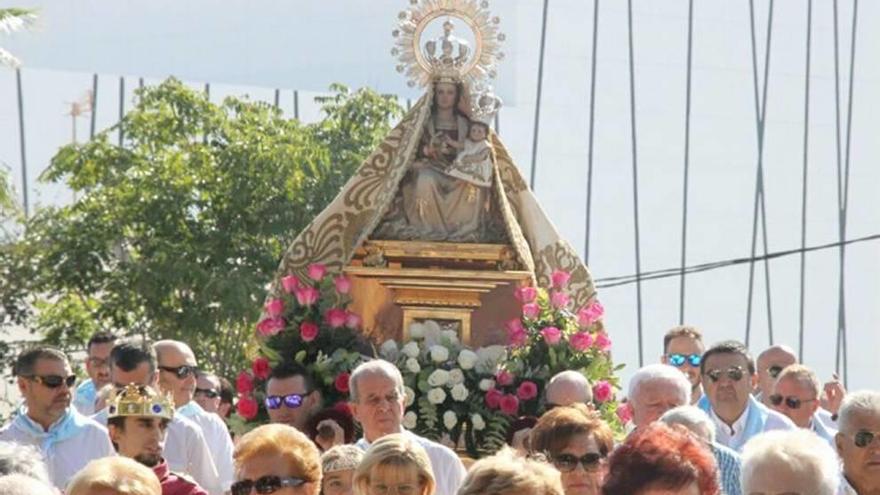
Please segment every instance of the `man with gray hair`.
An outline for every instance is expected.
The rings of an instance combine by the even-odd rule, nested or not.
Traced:
[[[741,462],[739,454],[735,451],[725,446],[715,442],[715,425],[706,413],[697,407],[688,405],[677,407],[668,411],[661,416],[660,421],[669,425],[680,425],[688,429],[710,449],[715,458],[724,495],[742,495],[740,482],[741,468]]]
[[[872,391],[861,391],[847,395],[841,404],[838,420],[839,430],[835,437],[836,448],[843,465],[840,495],[863,495],[880,493],[880,392]]]
[[[652,364],[643,367],[636,372],[630,380],[628,394],[629,403],[631,407],[633,416],[633,423],[638,430],[659,419],[666,411],[679,406],[690,404],[691,383],[684,374],[671,366],[663,364]]]
[[[833,446],[836,429],[826,425],[819,417],[820,401],[822,386],[816,374],[808,367],[798,364],[786,366],[778,376],[771,393],[767,398],[771,408],[789,417],[796,426],[810,430]]]
[[[5,495],[58,495],[59,493],[56,489],[46,482],[39,480],[23,474],[15,474],[0,476],[0,494]]]
[[[373,442],[386,435],[396,433],[402,433],[415,441],[425,449],[430,459],[437,484],[435,494],[440,495],[455,495],[464,478],[466,471],[459,457],[449,448],[405,430],[402,426],[406,398],[402,375],[397,367],[387,361],[379,359],[362,363],[352,373],[350,379],[350,404],[354,417],[362,425],[364,436],[354,444],[366,451]]]
[[[762,433],[750,439],[743,450],[742,479],[742,491],[749,494],[773,494],[782,493],[820,495],[836,495],[839,483],[838,460],[832,448],[823,440],[807,429],[781,430]]]
[[[592,408],[592,403],[593,397],[591,385],[585,376],[580,372],[572,370],[567,370],[556,374],[549,380],[545,389],[545,403],[548,409],[559,406],[566,406],[576,403],[582,403]]]

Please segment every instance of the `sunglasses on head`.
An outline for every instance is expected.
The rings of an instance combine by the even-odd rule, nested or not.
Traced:
[[[768,374],[774,379],[778,377],[781,372],[782,372],[783,368],[782,366],[775,365],[768,368]]]
[[[880,432],[873,432],[865,430],[858,430],[853,436],[853,442],[856,447],[861,448],[865,448],[873,442],[876,438],[880,437]]]
[[[76,382],[77,377],[74,375],[70,375],[66,377],[55,375],[48,375],[44,376],[34,375],[22,377],[26,378],[41,384],[48,388],[53,389],[57,388],[64,384],[69,388],[72,388]]]
[[[301,406],[305,397],[309,395],[312,392],[308,392],[304,394],[290,394],[282,396],[272,395],[265,398],[264,402],[266,407],[273,410],[278,409],[283,405],[289,408],[294,409]]]
[[[180,366],[176,367],[158,366],[159,369],[173,374],[179,379],[185,378],[192,374],[193,375],[196,373],[198,368],[195,366],[185,365]]]
[[[586,471],[592,470],[596,468],[605,456],[600,453],[591,452],[580,457],[570,454],[561,454],[552,458],[552,462],[560,472],[569,472],[575,470],[580,463]]]
[[[282,477],[269,475],[261,477],[256,480],[245,479],[236,482],[231,485],[231,495],[250,495],[252,488],[259,494],[264,495],[273,493],[285,487],[298,487],[308,482],[308,480],[294,477]]]
[[[733,381],[736,382],[740,381],[743,377],[745,373],[742,367],[736,366],[728,368],[725,372],[719,369],[713,369],[706,372],[705,375],[709,377],[713,383],[717,383],[721,378],[722,374],[726,374],[727,377]]]
[[[200,394],[210,399],[213,399],[219,397],[220,393],[213,389],[195,388],[195,394]]]
[[[701,363],[702,357],[700,354],[693,354],[687,355],[678,353],[668,354],[668,363],[675,367],[681,367],[687,362],[693,367],[699,367]]]
[[[769,396],[769,400],[773,406],[780,406],[784,402],[786,406],[790,409],[799,409],[802,404],[815,401],[816,399],[802,400],[796,397],[792,396],[783,397],[781,394],[774,394]]]

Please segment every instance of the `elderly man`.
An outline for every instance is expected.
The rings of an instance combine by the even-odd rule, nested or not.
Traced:
[[[664,352],[661,358],[661,362],[678,368],[687,377],[691,384],[691,404],[695,404],[703,395],[701,381],[700,364],[705,347],[703,343],[701,332],[697,328],[690,326],[678,326],[669,330],[664,337]]]
[[[787,346],[783,345],[774,345],[760,353],[757,358],[757,369],[758,379],[757,386],[755,390],[756,396],[764,405],[770,407],[769,397],[773,392],[773,387],[779,375],[784,368],[798,362],[797,356],[794,350]]]
[[[109,367],[109,356],[117,337],[111,333],[101,331],[92,335],[87,344],[86,370],[89,377],[76,388],[74,395],[74,405],[81,414],[89,416],[96,412],[95,404],[97,399],[97,392],[110,382]]]
[[[388,361],[380,360],[372,360],[359,365],[352,373],[350,380],[351,407],[355,418],[362,426],[364,435],[355,445],[366,451],[373,442],[386,435],[394,433],[403,433],[413,439],[427,451],[437,483],[435,494],[440,495],[455,495],[465,476],[465,469],[459,457],[449,448],[402,429],[402,418],[405,407],[405,391],[402,376],[398,368]]]
[[[862,391],[853,393],[845,397],[841,406],[838,419],[839,430],[835,438],[836,448],[843,465],[843,477],[841,481],[840,495],[863,495],[880,493],[880,392],[872,391]]]
[[[746,444],[742,458],[742,488],[746,494],[791,494],[836,495],[839,483],[838,461],[832,448],[825,442],[809,431],[802,429],[789,431],[774,431],[757,435]]]
[[[14,368],[19,391],[24,399],[24,404],[14,419],[0,430],[0,441],[13,442],[38,448],[46,462],[52,484],[62,490],[71,478],[91,460],[114,454],[106,429],[98,423],[79,413],[71,405],[71,391],[76,378],[72,373],[67,357],[61,352],[49,347],[41,346],[23,352],[16,361]]]
[[[727,341],[715,345],[705,352],[701,364],[701,371],[706,395],[699,401],[698,406],[705,411],[716,424],[716,441],[737,451],[741,451],[747,441],[752,437],[764,431],[797,428],[787,417],[766,407],[751,396],[751,392],[757,381],[754,362],[744,345],[734,341]]]
[[[545,403],[548,409],[559,406],[566,406],[576,403],[582,403],[592,408],[592,403],[593,397],[591,385],[585,376],[581,372],[570,370],[566,370],[555,375],[549,380],[545,390]]]
[[[234,480],[233,455],[233,444],[225,423],[218,415],[206,412],[193,400],[196,384],[197,361],[189,345],[182,342],[171,340],[162,340],[152,345],[157,357],[159,376],[159,387],[163,393],[171,394],[174,400],[177,414],[191,420],[200,427],[213,458],[223,490],[227,491]]]
[[[819,380],[815,373],[804,365],[794,364],[787,367],[780,373],[768,398],[772,408],[788,417],[797,427],[811,430],[833,446],[836,430],[823,423],[819,416],[821,387]]]
[[[630,380],[628,393],[629,403],[631,407],[633,416],[633,423],[637,429],[644,428],[649,424],[656,421],[667,411],[676,407],[686,405],[690,403],[691,384],[683,374],[673,367],[663,364],[652,364],[639,369]]]

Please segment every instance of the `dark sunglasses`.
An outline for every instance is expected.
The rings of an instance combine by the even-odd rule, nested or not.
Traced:
[[[266,407],[273,410],[278,409],[283,405],[289,408],[294,409],[301,406],[305,397],[312,393],[308,392],[304,394],[292,394],[281,396],[276,396],[274,395],[266,397],[264,402]]]
[[[158,366],[159,369],[173,374],[179,379],[185,378],[192,374],[193,375],[197,372],[198,368],[195,366],[185,365],[181,365],[183,366],[174,367]]]
[[[71,375],[64,377],[57,375],[49,375],[45,376],[33,375],[23,377],[41,384],[48,388],[53,389],[57,388],[64,384],[69,388],[72,388],[76,382],[77,378],[75,375]]]
[[[776,406],[780,406],[784,402],[786,406],[790,409],[799,409],[802,404],[815,401],[816,399],[802,400],[796,397],[792,396],[783,397],[781,394],[774,394],[769,396],[769,399],[772,405]]]
[[[220,393],[213,389],[195,388],[195,394],[200,394],[210,399],[213,399],[219,397]]]
[[[578,464],[580,463],[586,471],[594,470],[599,464],[605,456],[599,453],[592,452],[586,454],[582,457],[578,457],[571,454],[561,454],[552,458],[552,462],[560,472],[569,472],[575,470]]]
[[[717,383],[721,378],[723,373],[734,382],[737,382],[741,380],[745,374],[743,369],[738,366],[734,367],[731,367],[726,370],[726,372],[719,369],[713,369],[706,372],[705,375],[709,377],[713,383]]]
[[[774,379],[778,377],[781,372],[782,372],[783,368],[782,366],[775,365],[768,368],[768,374]]]
[[[682,367],[686,362],[690,364],[691,367],[699,367],[702,359],[701,355],[697,354],[684,355],[684,354],[675,353],[668,355],[668,363],[675,367]]]
[[[880,432],[873,432],[865,430],[859,430],[853,437],[855,447],[864,448],[871,444],[876,437],[880,436]]]
[[[264,495],[273,493],[284,487],[298,487],[308,482],[308,480],[292,477],[282,477],[269,475],[271,476],[264,476],[256,480],[247,479],[238,481],[231,485],[231,495],[249,495],[254,488],[258,494]]]

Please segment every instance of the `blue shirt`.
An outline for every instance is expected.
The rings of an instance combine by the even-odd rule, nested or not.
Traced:
[[[740,480],[741,468],[741,459],[739,454],[735,451],[719,443],[713,442],[710,447],[715,457],[718,469],[719,476],[719,480],[722,490],[725,495],[742,495]]]

